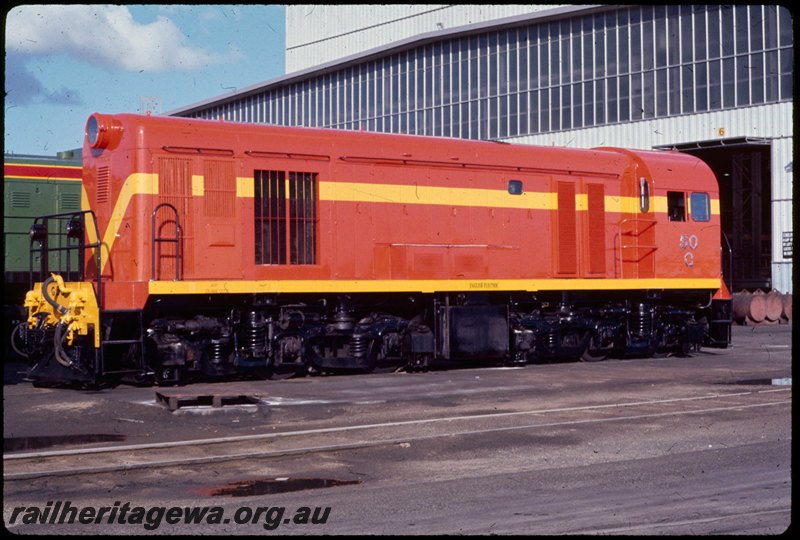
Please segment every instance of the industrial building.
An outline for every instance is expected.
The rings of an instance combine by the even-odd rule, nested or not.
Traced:
[[[286,7],[286,75],[172,111],[168,115],[246,122],[413,134],[585,148],[601,146],[677,150],[695,155],[709,163],[721,184],[721,223],[733,257],[723,257],[734,290],[760,288],[792,293],[793,71],[792,15],[786,7],[771,5],[645,5],[641,6],[539,5],[299,5]]]

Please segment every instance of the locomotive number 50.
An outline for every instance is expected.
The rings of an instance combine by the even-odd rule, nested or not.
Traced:
[[[681,249],[686,250],[688,249],[691,250],[684,254],[684,261],[687,267],[693,267],[693,261],[694,257],[693,250],[697,249],[698,243],[698,239],[696,235],[687,235],[685,234],[680,237],[680,244]]]

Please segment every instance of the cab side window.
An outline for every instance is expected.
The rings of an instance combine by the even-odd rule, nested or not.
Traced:
[[[668,216],[669,221],[678,221],[682,222],[686,220],[685,207],[685,198],[683,192],[678,192],[668,191],[667,194]]]
[[[690,214],[693,221],[700,222],[710,221],[710,199],[708,193],[691,193],[690,198]]]

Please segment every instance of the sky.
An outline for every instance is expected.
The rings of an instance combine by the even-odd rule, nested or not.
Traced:
[[[138,113],[142,103],[152,103],[147,98],[158,98],[161,114],[198,102],[232,93],[243,88],[285,75],[285,11],[283,5],[19,5],[5,11],[5,66],[4,153],[53,156],[59,152],[82,147],[85,124],[91,113]]]

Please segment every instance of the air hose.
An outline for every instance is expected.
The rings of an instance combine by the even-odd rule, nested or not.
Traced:
[[[24,358],[29,358],[29,354],[25,352],[18,348],[15,342],[17,336],[24,328],[28,323],[24,321],[15,326],[12,332],[10,339],[10,344],[13,350],[20,356]]]
[[[67,313],[68,309],[60,304],[54,299],[49,295],[48,288],[49,284],[55,281],[55,277],[56,276],[52,275],[44,281],[42,285],[42,294],[44,298],[49,304],[63,315]]]
[[[63,366],[81,371],[80,367],[73,362],[65,351],[63,345],[65,338],[65,331],[68,330],[68,326],[64,321],[59,321],[56,325],[53,339],[54,347],[54,355],[56,360]],[[42,295],[47,302],[62,315],[67,314],[68,308],[64,307],[49,295],[48,286],[56,280],[55,275],[52,275],[44,281],[42,285]]]
[[[56,360],[62,365],[66,367],[82,371],[69,357],[63,347],[63,342],[65,339],[65,332],[68,328],[67,324],[63,322],[59,322],[56,326],[54,334],[54,355]]]

